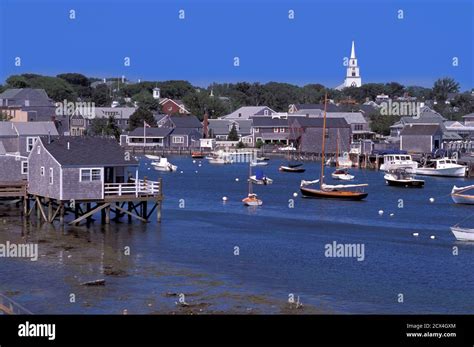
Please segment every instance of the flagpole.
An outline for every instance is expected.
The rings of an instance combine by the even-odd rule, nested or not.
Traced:
[[[146,125],[145,121],[143,121],[144,133],[144,149],[146,149],[146,128],[145,123]]]

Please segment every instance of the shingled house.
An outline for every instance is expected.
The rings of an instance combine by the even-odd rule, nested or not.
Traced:
[[[96,137],[41,137],[34,145],[28,157],[28,192],[31,194],[63,201],[94,199],[104,199],[105,188],[108,183],[122,183],[126,181],[130,174],[135,178],[137,174],[138,163],[132,156],[128,156],[115,140]]]
[[[443,131],[441,126],[437,124],[409,124],[404,127],[400,134],[400,149],[412,153],[431,153],[435,150],[441,148],[441,145],[443,137]]]

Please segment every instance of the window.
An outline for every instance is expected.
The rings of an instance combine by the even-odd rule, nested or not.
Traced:
[[[28,161],[21,161],[21,173],[23,174],[27,174],[28,172]]]
[[[101,181],[102,179],[101,169],[97,168],[95,169],[80,169],[80,182],[82,182]]]
[[[43,176],[45,175],[45,168],[44,167],[40,167],[40,175]]]
[[[257,133],[259,132],[259,128],[254,128],[254,132]]]
[[[37,154],[40,154],[41,152],[41,146],[38,145],[37,150]]]
[[[173,139],[173,143],[179,144],[183,144],[184,142],[184,137],[182,136],[174,136]]]
[[[26,151],[30,153],[33,148],[35,141],[35,137],[27,137],[26,142]]]
[[[328,139],[329,137],[329,129],[326,128],[325,131],[325,138]]]
[[[49,168],[49,184],[52,185],[53,183],[53,168]]]
[[[279,128],[273,128],[273,132],[276,133],[279,131]]]
[[[269,115],[269,112],[266,108],[264,111],[264,115]]]
[[[285,128],[280,128],[280,132],[283,133],[285,132]]]

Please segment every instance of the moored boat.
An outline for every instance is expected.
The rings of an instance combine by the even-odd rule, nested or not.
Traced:
[[[386,183],[391,186],[405,187],[422,188],[425,182],[424,180],[416,179],[414,174],[409,167],[407,168],[401,168],[389,170],[384,176]]]
[[[336,169],[331,175],[331,176],[333,179],[344,180],[351,180],[356,176],[349,174],[348,169]]]
[[[258,197],[253,191],[253,184],[251,180],[252,174],[252,167],[249,163],[249,177],[248,190],[248,194],[246,198],[242,199],[242,203],[243,202],[245,206],[261,206],[264,202],[260,199]]]
[[[460,241],[474,241],[474,229],[468,228],[462,228],[456,225],[450,228],[456,239]]]
[[[152,155],[146,154],[145,157],[151,160],[160,160],[161,157],[156,155]]]
[[[201,151],[197,152],[193,152],[191,153],[191,157],[195,159],[201,159],[205,157],[205,154]]]
[[[419,164],[412,159],[411,155],[405,154],[387,154],[383,156],[383,163],[380,167],[380,171],[385,171],[394,170],[400,168],[409,168],[414,171],[418,168]]]
[[[171,172],[176,171],[178,167],[177,166],[170,163],[167,159],[162,157],[158,162],[153,162],[151,163],[157,171],[167,171]]]
[[[458,162],[454,159],[444,158],[434,159],[428,160],[426,164],[422,167],[418,167],[416,170],[416,174],[421,175],[435,176],[452,177],[465,177],[467,167],[456,163]]]
[[[286,172],[297,173],[301,173],[305,172],[305,168],[301,168],[302,164],[298,164],[300,165],[289,165],[287,166],[283,165],[279,167],[279,171]]]
[[[255,184],[264,185],[272,184],[273,182],[273,180],[265,175],[264,174],[261,170],[257,170],[255,175],[251,175],[249,178],[250,181]]]
[[[452,200],[457,204],[474,204],[474,194],[469,194],[470,190],[474,190],[474,185],[468,185],[470,186],[461,187],[453,186],[451,194]]]

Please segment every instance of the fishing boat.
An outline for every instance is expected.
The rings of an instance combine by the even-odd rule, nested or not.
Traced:
[[[453,159],[445,158],[440,158],[436,159],[432,159],[427,161],[423,167],[418,167],[416,170],[416,174],[421,175],[435,176],[452,177],[465,177],[467,167],[457,163],[457,160]]]
[[[474,204],[474,194],[469,194],[469,191],[474,189],[474,185],[468,185],[470,186],[460,187],[454,186],[451,193],[452,200],[457,204]]]
[[[460,241],[474,241],[474,229],[470,228],[462,228],[456,225],[450,228],[456,239]]]
[[[325,138],[326,126],[327,94],[326,92],[325,100],[322,136],[322,147],[321,170],[320,179],[315,181],[301,181],[300,190],[303,196],[303,197],[348,200],[361,200],[367,197],[368,193],[361,191],[351,190],[354,188],[361,188],[369,185],[367,184],[335,185],[330,185],[324,184],[325,153]],[[307,187],[310,185],[319,182],[319,189]]]
[[[168,158],[160,158],[158,162],[152,162],[151,165],[153,165],[156,170],[161,171],[167,171],[171,172],[176,171],[178,167],[177,166],[170,163],[167,159]]]
[[[380,167],[380,171],[385,171],[394,170],[400,168],[410,168],[414,172],[418,168],[419,164],[412,159],[411,155],[405,154],[387,154],[383,156],[383,163]]]
[[[262,200],[258,198],[257,194],[253,193],[253,184],[251,180],[250,179],[252,176],[252,167],[253,166],[249,165],[249,176],[248,193],[247,197],[243,199],[242,200],[245,206],[260,206],[264,203],[263,202]]]
[[[416,179],[414,174],[410,167],[406,168],[401,168],[390,170],[383,176],[387,184],[391,186],[405,187],[422,188],[425,182],[424,180]]]
[[[191,157],[194,159],[201,159],[205,157],[205,154],[201,151],[197,152],[193,152],[191,153]]]
[[[255,174],[256,175],[251,175],[249,179],[252,183],[260,185],[265,185],[272,184],[273,182],[273,180],[265,175],[262,170],[257,170]]]
[[[331,176],[333,179],[344,180],[350,180],[354,179],[355,176],[348,173],[348,169],[344,168],[342,169],[336,169],[331,175]]]
[[[152,155],[146,154],[145,157],[151,160],[155,160],[156,161],[160,160],[161,157],[156,155]]]

